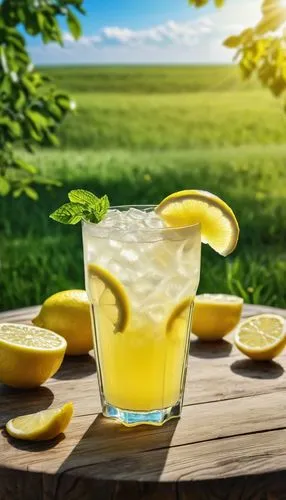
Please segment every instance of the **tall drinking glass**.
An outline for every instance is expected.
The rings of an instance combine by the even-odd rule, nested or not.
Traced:
[[[200,225],[178,228],[166,228],[156,215],[153,206],[113,207],[101,224],[83,223],[83,238],[86,288],[91,306],[95,354],[103,414],[127,425],[149,424],[160,425],[171,418],[180,416],[185,384],[190,335],[190,322],[193,301],[199,284],[201,247]]]

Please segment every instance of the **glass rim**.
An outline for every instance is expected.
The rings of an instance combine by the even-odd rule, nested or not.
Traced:
[[[201,228],[201,223],[196,223],[185,226],[171,227],[166,226],[161,228],[149,228],[145,227],[137,230],[131,229],[123,229],[116,225],[109,229],[116,230],[120,230],[125,233],[134,233],[138,232],[143,233],[152,233],[150,234],[161,232],[166,233],[191,229],[195,230]],[[147,212],[148,208],[150,211],[155,209],[159,205],[151,204],[126,204],[122,205],[113,205],[109,207],[108,212],[115,209],[119,210],[126,211],[131,208],[135,208],[139,210],[145,211]],[[81,224],[84,226],[97,227],[98,223],[87,221],[83,219]]]

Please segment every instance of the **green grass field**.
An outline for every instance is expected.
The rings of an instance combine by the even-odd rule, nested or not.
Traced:
[[[243,85],[234,68],[212,67],[175,68],[63,68],[46,70],[64,90],[68,90],[78,103],[77,114],[69,118],[60,132],[62,148],[40,151],[29,160],[40,166],[43,172],[62,181],[64,187],[50,191],[41,190],[40,200],[36,203],[24,198],[17,200],[6,198],[0,200],[1,219],[0,224],[0,309],[6,309],[40,303],[51,293],[68,288],[83,287],[83,272],[80,227],[61,226],[48,218],[48,214],[66,200],[68,190],[75,187],[83,187],[101,194],[107,193],[113,203],[156,203],[172,191],[190,187],[210,190],[222,197],[232,206],[238,217],[241,228],[240,244],[233,255],[225,260],[204,246],[200,291],[236,293],[242,295],[246,301],[286,307],[285,281],[286,271],[285,239],[286,235],[286,170],[286,121],[281,104],[254,82]]]

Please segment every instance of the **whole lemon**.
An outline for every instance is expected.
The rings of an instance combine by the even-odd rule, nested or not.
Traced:
[[[34,325],[54,331],[66,339],[67,344],[66,355],[78,355],[87,354],[93,348],[91,320],[90,313],[90,306],[86,292],[83,290],[65,290],[57,293],[46,299],[41,308],[39,315],[32,320]]]

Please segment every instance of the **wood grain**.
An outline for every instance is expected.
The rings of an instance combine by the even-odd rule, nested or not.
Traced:
[[[0,438],[0,500],[50,500],[54,499],[151,500],[286,500],[286,386],[285,382],[286,356],[281,356],[276,363],[254,363],[245,359],[233,346],[230,337],[227,341],[207,346],[192,340],[186,392],[182,418],[159,428],[143,427],[127,429],[100,416],[100,408],[94,361],[91,356],[66,359],[59,373],[44,386],[36,390],[24,392],[10,389],[0,384],[0,426],[4,427],[7,420],[20,413],[28,413],[52,406],[57,406],[70,399],[75,402],[75,415],[66,434],[49,443],[34,443],[18,442],[8,437],[3,429]],[[38,308],[29,308],[0,314],[0,321],[27,322],[36,314]],[[286,311],[258,306],[245,306],[244,317],[270,311],[286,316]]]

